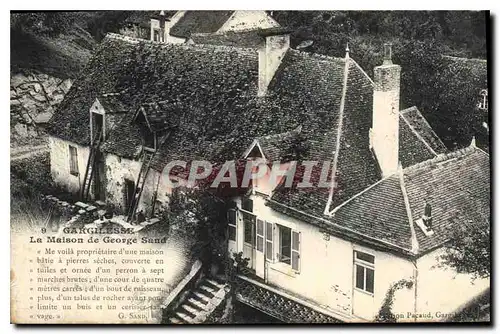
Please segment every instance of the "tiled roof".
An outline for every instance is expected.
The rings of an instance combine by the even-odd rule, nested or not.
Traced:
[[[107,114],[111,114],[115,113],[119,114],[128,112],[126,103],[121,102],[121,94],[119,93],[106,93],[98,96],[98,99]]]
[[[261,148],[267,160],[271,162],[283,160],[284,155],[290,152],[290,146],[292,141],[298,136],[301,131],[301,127],[297,127],[299,128],[293,130],[278,134],[258,137],[257,141]]]
[[[286,323],[302,323],[306,324],[323,323],[341,323],[342,321],[296,301],[283,295],[273,291],[269,288],[258,285],[239,277],[237,279],[237,299],[242,302]]]
[[[179,125],[182,110],[183,106],[181,103],[175,103],[177,102],[170,103],[166,101],[162,101],[158,102],[152,102],[141,105],[140,110],[146,118],[148,124],[151,128],[152,131],[158,131],[163,130],[168,128],[172,128]]]
[[[402,170],[402,176],[392,175],[376,183],[337,207],[331,217],[318,214],[314,216],[307,211],[300,211],[293,207],[287,207],[271,200],[268,205],[275,210],[320,227],[323,231],[372,247],[413,256],[423,254],[444,244],[451,236],[450,228],[455,224],[459,224],[466,219],[490,219],[490,164],[489,155],[474,146],[458,151],[444,154]],[[432,209],[434,235],[426,236],[414,222],[422,216],[426,198]],[[412,217],[415,235],[412,235],[409,217]],[[405,203],[405,195],[409,204],[408,208]],[[411,242],[416,239],[417,247]]]
[[[416,107],[411,107],[400,112],[399,129],[399,149],[400,161],[403,167],[408,167],[415,164],[432,158],[442,153],[446,153],[448,150]]]
[[[416,234],[419,245],[420,252],[428,251],[440,245],[448,239],[450,235],[449,229],[455,224],[459,224],[466,219],[479,219],[483,218],[490,219],[490,162],[489,155],[479,149],[471,146],[462,150],[450,153],[405,169],[404,180],[414,220],[422,216],[426,198],[432,209],[434,235],[430,236],[425,236],[421,229],[416,227]]]
[[[336,209],[333,216],[330,220],[339,225],[369,236],[385,241],[402,248],[409,250],[411,249],[411,232],[403,195],[398,175],[394,175],[376,183],[372,187],[361,193]]]
[[[190,38],[197,44],[225,45],[249,48],[256,48],[260,46],[263,42],[263,38],[259,34],[258,30],[252,29],[253,30],[239,31],[229,31],[221,33],[202,33],[192,34]]]
[[[155,129],[169,128],[170,137],[158,151],[150,166],[160,172],[169,161],[177,159],[186,160],[203,159],[215,162],[238,159],[256,137],[269,158],[282,157],[284,152],[283,142],[300,124],[305,150],[301,160],[329,161],[336,173],[336,186],[332,192],[325,188],[301,189],[280,187],[273,193],[271,204],[277,210],[286,213],[301,212],[313,223],[321,222],[325,229],[333,228],[338,233],[348,233],[350,237],[381,240],[386,246],[407,250],[410,244],[408,220],[403,219],[402,193],[395,178],[388,178],[378,183],[380,176],[368,144],[372,112],[372,82],[352,59],[336,58],[308,54],[290,49],[285,55],[264,97],[257,97],[258,56],[256,50],[224,46],[188,44],[168,44],[136,39],[110,34],[104,40],[82,75],[73,85],[51,120],[50,131],[55,136],[85,145],[89,142],[88,110],[96,98],[102,99],[105,108],[123,115],[102,146],[103,151],[126,157],[138,157],[141,151],[143,139],[134,118],[138,110],[142,110]],[[414,108],[402,112],[400,122],[402,162],[405,167],[433,157],[445,149],[418,111]],[[329,201],[331,209],[337,208],[333,219],[323,214]],[[409,180],[408,197],[412,199],[415,187]],[[436,235],[436,242],[423,241],[423,245],[428,248],[441,241]],[[421,167],[405,169],[405,177]],[[369,217],[370,224],[363,224],[363,215]],[[472,167],[483,171],[484,166]],[[439,155],[430,164],[443,157]]]
[[[437,154],[446,153],[447,149],[445,145],[433,130],[427,121],[416,107],[411,107],[400,112],[402,117],[406,124],[414,130],[418,135],[420,140],[425,141],[426,145],[433,152]]]
[[[179,37],[188,37],[194,33],[211,33],[215,32],[222,27],[223,24],[227,21],[234,11],[187,11],[181,19],[171,28],[170,33],[171,35]]]
[[[329,160],[336,171],[336,185],[331,193],[327,188],[302,189],[281,187],[277,189],[272,198],[276,201],[317,215],[322,215],[331,197],[331,209],[380,179],[377,167],[368,145],[372,111],[372,95],[373,89],[370,81],[353,60],[349,59],[347,68],[348,72],[345,78],[345,59],[339,59],[334,61],[324,57],[320,63],[329,67],[312,66],[306,69],[311,72],[303,76],[308,79],[305,83],[283,82],[291,87],[297,84],[307,85],[306,88],[311,90],[308,94],[309,103],[318,105],[315,112],[317,116],[313,129],[308,129],[306,125],[302,131],[309,140],[309,154],[303,159],[322,162]],[[337,163],[335,167],[336,153],[338,148]],[[345,79],[345,90],[343,89]],[[337,64],[334,68],[333,63]]]

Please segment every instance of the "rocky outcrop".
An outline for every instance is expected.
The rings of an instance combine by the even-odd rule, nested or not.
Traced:
[[[11,108],[10,112],[11,120],[11,134],[14,140],[18,137],[22,138],[38,136],[38,127],[42,126],[48,122],[54,112],[57,105],[62,101],[72,84],[72,79],[62,79],[45,74],[32,72],[18,73],[11,75],[10,90],[10,96]]]

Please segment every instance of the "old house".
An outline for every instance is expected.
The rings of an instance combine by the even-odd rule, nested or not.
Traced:
[[[449,226],[479,215],[489,216],[489,155],[473,145],[458,152],[449,152],[416,107],[402,108],[399,101],[400,66],[393,64],[390,45],[385,46],[385,62],[376,68],[373,80],[347,53],[338,58],[305,53],[290,48],[288,30],[272,26],[225,32],[218,30],[191,36],[191,43],[180,43],[138,39],[114,34],[107,35],[79,79],[73,85],[53,117],[50,125],[51,173],[56,182],[83,197],[112,203],[132,220],[139,209],[151,216],[167,204],[171,191],[163,171],[170,162],[200,160],[222,162],[242,158],[289,162],[289,138],[299,137],[305,147],[301,157],[303,161],[329,162],[330,188],[271,187],[264,182],[256,182],[247,195],[233,198],[237,206],[228,212],[229,252],[242,252],[250,261],[247,275],[239,277],[238,300],[280,319],[291,322],[368,321],[373,319],[391,285],[403,279],[413,283],[395,295],[394,313],[405,315],[404,321],[415,320],[407,314],[450,313],[489,287],[489,280],[477,280],[473,286],[468,275],[458,275],[447,268],[434,268],[436,257],[449,237]],[[238,15],[232,14],[221,27]],[[186,315],[178,314],[186,322]]]

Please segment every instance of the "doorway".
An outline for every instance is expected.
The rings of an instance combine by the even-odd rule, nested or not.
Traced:
[[[105,201],[106,187],[105,161],[104,154],[98,150],[96,150],[95,163],[95,167],[93,184],[93,188],[94,196],[95,200]]]
[[[243,250],[243,258],[248,258],[249,260],[248,267],[255,270],[255,216],[246,212],[242,212],[243,220],[244,235]]]
[[[103,131],[104,118],[102,114],[100,114],[92,112],[92,134],[93,136],[92,140],[94,140],[99,133]]]
[[[135,183],[134,181],[129,179],[125,179],[125,205],[125,211],[129,211],[127,210],[131,207],[135,192]]]

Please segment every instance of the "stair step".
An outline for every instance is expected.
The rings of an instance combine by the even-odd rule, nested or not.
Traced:
[[[179,318],[183,320],[184,322],[189,323],[191,324],[193,320],[194,319],[181,311],[177,311],[175,315]]]
[[[213,288],[206,285],[203,285],[203,282],[202,285],[199,286],[198,289],[201,292],[205,294],[209,293],[208,297],[213,298],[214,294],[218,291],[214,289]]]
[[[186,324],[182,319],[178,318],[175,316],[169,319],[169,321],[170,323],[175,324]]]
[[[205,309],[205,304],[192,297],[187,300],[186,300],[185,304],[188,305],[196,310],[197,312],[202,311]]]
[[[197,300],[204,304],[206,304],[212,299],[205,294],[198,291],[194,291],[193,294]]]
[[[207,282],[209,286],[214,288],[217,291],[222,288],[223,288],[224,284],[221,284],[217,282],[214,280],[210,279],[206,279],[205,282],[206,284]]]
[[[199,313],[199,310],[197,310],[194,308],[186,304],[182,304],[180,308],[182,311],[188,315],[193,318]]]

